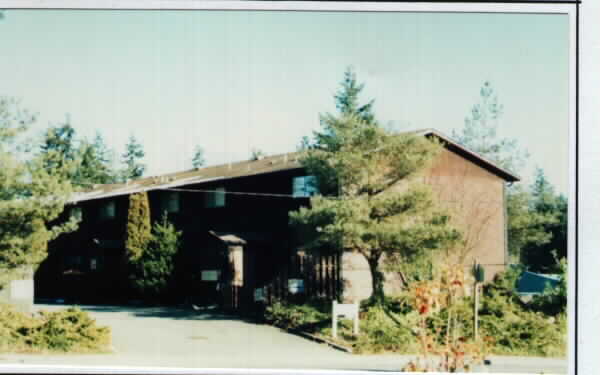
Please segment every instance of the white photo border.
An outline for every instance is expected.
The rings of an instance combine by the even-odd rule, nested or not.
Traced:
[[[594,109],[600,106],[597,91],[600,86],[600,64],[593,66],[592,61],[600,62],[600,27],[593,14],[600,14],[600,6],[592,0],[582,1],[565,1],[481,2],[370,2],[265,1],[149,0],[0,0],[0,10],[18,9],[111,10],[248,10],[293,11],[414,12],[516,13],[545,14],[569,14],[569,165],[568,262],[569,272],[568,285],[568,374],[591,374],[600,369],[597,351],[600,347],[599,298],[593,294],[599,289],[595,285],[600,279],[600,254],[596,248],[600,240],[600,228],[596,228],[600,206],[600,199],[596,198],[600,191],[600,133],[598,129],[599,115]],[[334,374],[349,373],[344,371],[264,369],[224,369],[90,366],[71,366],[9,365],[0,364],[0,372],[21,373],[39,373],[184,374],[205,373],[209,371],[213,374],[269,373],[276,374]],[[369,371],[352,371],[353,374],[373,374]],[[583,296],[587,296],[585,306],[583,310]]]

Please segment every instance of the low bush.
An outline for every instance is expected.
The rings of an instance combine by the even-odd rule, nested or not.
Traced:
[[[559,270],[559,281],[556,287],[547,286],[546,290],[540,295],[535,297],[530,303],[530,307],[537,311],[542,312],[547,315],[554,316],[566,313],[567,303],[567,265],[566,260],[564,258],[556,262]]]
[[[566,290],[548,291],[545,301],[550,301],[543,306],[539,301],[530,305],[521,300],[514,289],[519,270],[511,270],[498,276],[495,281],[484,286],[480,297],[479,316],[479,326],[480,344],[485,342],[485,347],[478,348],[490,354],[503,355],[548,356],[560,357],[566,355],[566,316],[564,309],[566,302]],[[360,320],[360,334],[356,337],[352,332],[352,323],[348,320],[340,320],[337,342],[352,348],[357,353],[373,353],[392,352],[402,354],[413,354],[418,352],[420,347],[419,336],[433,340],[432,344],[443,345],[447,339],[448,323],[452,323],[453,336],[467,340],[458,342],[462,346],[473,344],[473,298],[465,295],[451,305],[451,310],[438,304],[430,304],[431,313],[426,314],[426,334],[417,330],[420,315],[409,294],[392,298],[387,297],[383,305],[372,305],[367,301],[361,305]],[[278,302],[266,309],[266,322],[288,329],[299,329],[331,340],[331,301],[317,300],[301,305]]]
[[[327,320],[331,322],[331,306],[324,301],[314,300],[301,305],[297,305],[284,302],[276,302],[266,308],[264,317],[266,322],[285,329],[301,329],[307,331],[315,331],[317,325]]]
[[[97,326],[95,320],[90,317],[88,313],[75,308],[52,312],[41,311],[35,316],[19,312],[9,305],[1,304],[0,309],[0,351],[8,352],[109,352],[111,340],[110,328]]]
[[[494,283],[487,286],[484,290],[480,312],[480,326],[482,332],[494,339],[493,350],[494,354],[526,355],[539,356],[564,356],[566,352],[566,315],[559,310],[556,315],[543,313],[532,306],[521,301],[514,291],[506,288],[500,283]]]
[[[352,347],[355,353],[366,353],[373,354],[387,352],[392,352],[401,354],[414,353],[417,349],[417,347],[412,330],[416,321],[416,316],[414,313],[402,315],[397,315],[391,311],[379,306],[371,306],[361,314],[360,327],[360,334],[357,336],[352,335],[351,324],[347,322],[343,325],[342,336]]]

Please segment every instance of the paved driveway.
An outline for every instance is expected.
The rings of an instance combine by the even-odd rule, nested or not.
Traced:
[[[199,368],[259,368],[369,370],[398,370],[412,357],[391,355],[352,355],[288,333],[270,326],[244,321],[238,318],[208,311],[168,308],[146,308],[107,306],[79,306],[84,310],[91,312],[99,324],[111,326],[113,336],[114,353],[95,355],[0,355],[0,365],[13,364],[91,366],[128,366],[145,367],[150,366]],[[509,357],[494,358],[489,372],[567,373],[565,360]],[[38,305],[38,309],[55,310],[66,306]]]

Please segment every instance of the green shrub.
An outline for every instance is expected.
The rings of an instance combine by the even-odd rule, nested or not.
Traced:
[[[110,329],[106,327],[98,327],[94,319],[90,317],[88,313],[75,308],[52,312],[41,311],[37,316],[30,315],[18,312],[11,305],[0,305],[0,351],[9,352],[104,352],[109,350],[111,339]]]
[[[550,316],[521,301],[515,290],[515,283],[518,276],[518,269],[499,275],[494,282],[485,285],[480,297],[479,316],[479,336],[490,346],[485,348],[492,354],[501,355],[557,356],[564,356],[566,352],[566,316],[563,312]],[[419,315],[407,302],[405,295],[394,298],[387,297],[382,305],[373,305],[366,302],[361,305],[360,322],[360,332],[358,336],[353,335],[351,320],[340,320],[337,342],[343,345],[351,346],[356,353],[377,353],[390,352],[406,354],[415,354],[419,349],[416,328]],[[296,305],[279,302],[267,307],[265,317],[267,322],[283,328],[298,329],[318,335],[331,340],[331,301],[318,300],[302,305]],[[473,298],[463,297],[462,302],[453,304],[452,311],[453,326],[457,335],[467,338],[473,337]],[[448,323],[448,310],[443,308],[427,317],[427,330],[436,342],[443,344]]]
[[[566,343],[564,337],[566,330],[566,319],[563,315],[548,316],[524,303],[511,290],[507,290],[497,283],[493,283],[484,289],[480,311],[480,325],[482,333],[491,337],[494,341],[493,352],[497,354],[529,355],[544,356],[564,356],[566,351]]]
[[[276,302],[266,308],[265,313],[265,320],[269,323],[281,328],[288,329],[301,329],[309,331],[315,330],[313,326],[326,320],[331,320],[331,307],[322,301],[315,300],[302,305],[296,305],[283,302]]]
[[[173,273],[175,265],[175,258],[181,246],[181,240],[182,232],[176,230],[175,226],[169,221],[166,212],[160,221],[155,223],[152,228],[152,233],[146,244],[145,248],[137,258],[131,260],[131,270],[130,279],[133,287],[140,297],[148,301],[158,302],[165,298],[169,289],[170,284],[173,280]]]
[[[341,331],[343,336],[350,341],[355,352],[360,353],[381,353],[385,352],[406,353],[414,353],[417,349],[417,345],[414,334],[411,329],[414,325],[416,321],[416,314],[412,313],[398,316],[389,311],[381,307],[373,306],[362,314],[360,325],[360,334],[355,338],[350,335],[351,331],[351,324],[346,324]]]
[[[542,312],[547,315],[554,316],[565,314],[567,306],[567,265],[566,260],[564,258],[557,262],[560,273],[559,274],[559,281],[556,287],[548,286],[541,296],[535,296],[529,305],[530,305],[532,309]]]

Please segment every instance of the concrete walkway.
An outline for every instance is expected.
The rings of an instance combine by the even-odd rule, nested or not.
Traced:
[[[148,367],[219,368],[251,368],[366,370],[398,370],[414,356],[382,355],[352,355],[288,333],[270,326],[248,322],[238,318],[208,311],[195,311],[190,309],[125,307],[113,306],[79,306],[84,310],[91,312],[99,324],[110,326],[112,330],[114,353],[93,355],[28,355],[6,354],[0,355],[0,372],[8,371],[6,367],[14,364],[29,365]],[[509,357],[494,357],[491,366],[486,367],[487,372],[514,372],[567,374],[566,360],[556,359]],[[65,308],[59,305],[37,305],[38,309],[53,310]],[[25,372],[36,372],[35,367],[24,367]]]

